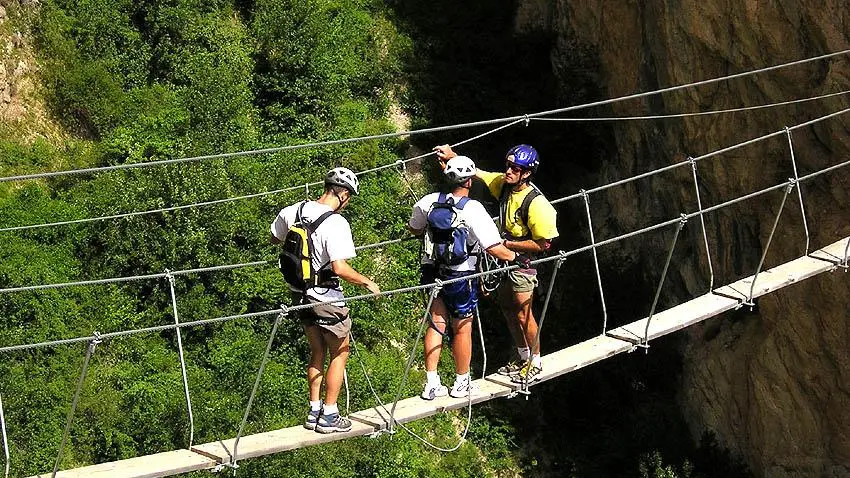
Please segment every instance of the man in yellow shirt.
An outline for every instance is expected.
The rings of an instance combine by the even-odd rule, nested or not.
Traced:
[[[505,173],[489,172],[477,168],[476,177],[484,182],[491,194],[500,201],[499,228],[504,238],[504,244],[507,248],[531,257],[537,256],[549,250],[552,242],[558,235],[555,209],[530,180],[539,165],[538,153],[533,147],[523,144],[513,147],[506,153]],[[537,380],[542,370],[537,324],[531,308],[534,290],[538,284],[536,269],[514,269],[509,274],[509,281],[501,284],[498,296],[499,303],[517,347],[520,360],[511,362],[499,369],[500,374],[511,376],[513,381],[521,383]],[[447,161],[457,155],[449,145],[441,145],[434,148],[439,160]]]

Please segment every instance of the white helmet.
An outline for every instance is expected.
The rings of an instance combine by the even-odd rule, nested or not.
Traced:
[[[466,156],[456,156],[446,162],[446,166],[444,173],[452,183],[461,183],[472,177],[476,174],[476,167],[472,159]]]
[[[341,167],[337,167],[330,170],[325,177],[325,184],[335,185],[344,187],[350,191],[354,195],[358,194],[359,190],[359,181],[354,172],[347,168]]]

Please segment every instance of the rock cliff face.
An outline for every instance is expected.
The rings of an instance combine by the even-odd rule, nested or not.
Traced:
[[[745,459],[756,476],[850,476],[850,275],[837,271],[763,298],[756,313],[718,317],[687,331],[680,401],[695,439],[707,431],[715,434],[719,443]],[[850,48],[850,13],[845,0],[622,0],[520,0],[516,20],[516,34],[544,33],[553,37],[552,66],[562,85],[570,85],[569,71],[577,56],[591,57],[606,97],[615,97],[708,79]],[[697,156],[849,107],[849,95],[764,110],[667,120],[616,123],[612,127],[614,147],[600,166],[594,184],[602,184]],[[591,116],[681,113],[751,106],[850,90],[850,54],[775,71],[613,105],[587,114]],[[716,286],[754,273],[769,236],[784,193],[778,190],[705,217]],[[777,184],[794,175],[787,135],[780,136],[698,162],[701,201],[707,207]],[[683,167],[600,194],[611,213],[598,232],[597,240],[642,227],[697,209],[690,167]],[[850,234],[850,167],[800,184],[813,250]],[[800,176],[850,159],[850,113],[793,131],[791,139]],[[692,220],[683,232],[665,290],[666,300],[695,296],[707,291],[709,272],[698,220]],[[765,268],[801,255],[806,246],[799,198],[795,189],[788,199],[767,256]],[[646,281],[657,281],[672,233],[672,229],[623,246],[620,254],[649,256]]]

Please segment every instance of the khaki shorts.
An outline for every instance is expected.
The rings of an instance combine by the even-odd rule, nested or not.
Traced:
[[[326,331],[332,333],[338,338],[342,339],[350,334],[352,322],[349,313],[349,308],[336,306],[330,303],[321,303],[309,309],[304,309],[300,311],[300,318],[303,326],[317,326]],[[305,303],[315,304],[322,301],[307,296]]]
[[[525,269],[521,271],[516,269],[510,271],[508,276],[509,282],[504,282],[503,285],[507,287],[508,283],[514,293],[525,293],[533,291],[538,285],[538,280],[536,270],[532,269]]]

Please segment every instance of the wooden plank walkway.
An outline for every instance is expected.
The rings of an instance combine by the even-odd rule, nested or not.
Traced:
[[[232,455],[234,438],[195,446],[191,450],[180,450],[63,471],[56,475],[63,478],[96,477],[146,478],[166,476],[206,469],[235,462]],[[241,460],[373,433],[388,428],[390,403],[385,408],[375,407],[350,414],[353,424],[351,432],[323,435],[298,426],[246,436],[240,439],[238,453]],[[538,384],[621,353],[633,350],[634,343],[644,336],[647,322],[645,318],[610,331],[609,335],[598,336],[548,355],[544,356],[544,371]],[[754,277],[750,276],[717,290],[724,295],[706,294],[656,314],[651,318],[648,334],[650,341],[738,307],[749,293]],[[836,269],[834,261],[842,259],[849,238],[844,238],[807,256],[796,259],[759,274],[752,295],[756,298],[821,273]],[[465,407],[469,400],[442,397],[432,401],[423,401],[418,396],[399,401],[395,411],[395,420],[404,423]],[[494,374],[475,381],[481,389],[471,398],[474,404],[510,395],[520,388],[505,377]],[[49,473],[37,477],[50,477]]]

